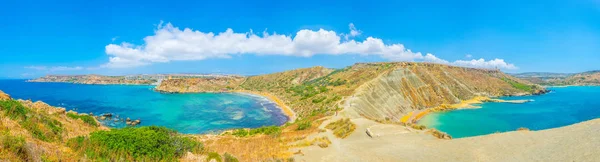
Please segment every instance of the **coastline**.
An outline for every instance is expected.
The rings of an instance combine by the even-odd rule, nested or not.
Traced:
[[[155,87],[153,90],[159,93],[239,93],[244,94],[253,95],[266,98],[268,100],[276,104],[276,107],[282,110],[283,114],[287,116],[289,120],[286,122],[293,123],[297,118],[296,113],[290,108],[279,98],[278,97],[267,92],[261,92],[246,90],[241,90],[221,91],[212,91],[192,92],[172,92],[159,90]]]
[[[296,113],[290,108],[280,99],[276,96],[266,92],[260,92],[244,90],[235,90],[230,92],[237,93],[243,93],[260,96],[260,97],[264,97],[266,98],[277,105],[277,107],[281,109],[284,114],[289,118],[288,122],[291,123],[295,122],[296,118]]]
[[[473,98],[468,100],[464,100],[459,103],[453,104],[444,104],[434,107],[410,112],[401,118],[400,122],[410,124],[416,123],[421,119],[427,115],[433,112],[449,111],[453,110],[466,109],[474,109],[481,108],[481,106],[477,106],[474,104],[481,104],[487,102],[494,102],[507,103],[520,104],[528,102],[531,102],[531,100],[510,100],[494,99],[489,97],[481,96],[477,96]]]

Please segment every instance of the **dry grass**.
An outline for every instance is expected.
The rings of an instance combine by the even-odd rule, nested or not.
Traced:
[[[293,143],[303,140],[311,134],[318,132],[318,128],[314,127],[310,127],[304,130],[297,130],[297,125],[293,124],[283,128],[281,133],[276,136],[268,135],[260,135],[245,137],[238,137],[231,135],[221,135],[217,136],[213,135],[209,135],[195,136],[196,139],[202,141],[208,151],[212,151],[221,154],[228,153],[233,155],[241,161],[260,161],[277,160],[288,159],[294,154],[288,150],[294,147]],[[321,121],[317,121],[312,125],[319,125]]]
[[[345,138],[351,134],[356,128],[356,125],[346,118],[347,119],[342,119],[335,122],[333,122],[327,125],[326,128],[332,130],[334,135],[339,138]]]

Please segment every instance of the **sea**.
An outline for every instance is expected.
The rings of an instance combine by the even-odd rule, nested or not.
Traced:
[[[502,97],[499,99],[510,100],[531,100],[531,102],[521,104],[507,103],[486,103],[480,104],[481,108],[473,109],[464,109],[428,114],[417,123],[446,132],[454,138],[462,138],[516,130],[522,127],[532,130],[539,130],[555,128],[570,125],[600,117],[600,86],[570,86],[568,87],[548,87],[552,91],[547,94],[534,96]]]
[[[240,128],[255,128],[263,126],[281,125],[287,122],[288,118],[276,104],[263,97],[254,95],[238,93],[202,93],[172,94],[160,93],[153,90],[155,86],[135,85],[96,85],[61,83],[44,83],[26,82],[26,80],[0,80],[0,89],[15,99],[42,101],[53,106],[62,107],[82,113],[92,113],[96,115],[108,113],[114,114],[112,118],[99,121],[105,125],[114,128],[126,127],[124,120],[128,117],[132,120],[141,120],[140,126],[147,126],[151,125],[162,126],[187,134],[219,133],[224,130]]]

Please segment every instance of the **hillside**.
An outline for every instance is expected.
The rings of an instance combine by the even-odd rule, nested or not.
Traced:
[[[85,84],[117,84],[140,85],[148,85],[153,84],[157,82],[157,80],[151,79],[128,79],[124,76],[113,76],[91,75],[75,75],[73,76],[50,75],[42,77],[36,79],[28,80],[30,82],[62,82],[66,83]]]
[[[53,161],[57,161],[61,159],[69,161],[79,159],[79,156],[74,153],[64,144],[69,139],[77,136],[86,135],[94,131],[103,130],[108,129],[98,125],[96,121],[92,118],[86,118],[91,120],[86,121],[68,117],[70,112],[66,112],[64,108],[58,108],[50,106],[40,101],[34,102],[27,100],[16,100],[12,99],[6,94],[0,91],[0,121],[0,159],[12,161],[38,161],[42,159]],[[71,116],[82,116],[75,113]]]
[[[528,73],[514,74],[514,76],[523,80],[526,80],[536,84],[552,86],[566,86],[573,85],[577,86],[594,85],[600,85],[600,71],[588,71],[590,72],[577,73],[573,74],[551,73]]]
[[[200,78],[176,79],[171,79],[165,80],[154,89],[161,92],[175,92],[179,93],[194,92],[219,92],[232,90],[234,86],[235,87],[239,86],[246,78],[241,77],[237,77],[231,76],[233,77],[222,77]]]
[[[346,107],[348,111],[354,111],[356,115],[378,120],[387,120],[398,121],[404,114],[414,111],[438,106],[442,104],[451,104],[470,99],[476,96],[495,96],[522,95],[543,93],[543,88],[505,74],[499,71],[467,68],[427,63],[361,63],[341,69],[333,70],[321,67],[300,69],[271,74],[247,77],[242,83],[236,82],[213,82],[218,85],[194,84],[188,86],[201,86],[179,91],[175,87],[183,87],[182,83],[194,83],[199,81],[189,79],[183,80],[167,80],[162,82],[159,90],[169,89],[173,91],[168,92],[198,92],[213,91],[215,88],[201,88],[204,87],[226,87],[234,91],[247,91],[262,92],[272,94],[280,98],[301,117],[309,117],[321,114],[332,114]]]
[[[12,99],[9,95],[0,90],[0,161],[132,161],[174,161],[185,156],[195,156],[202,153],[203,147],[202,143],[163,127],[150,126],[146,127],[130,127],[118,129],[110,129],[101,125],[95,117],[87,114],[81,114],[58,107],[54,107],[40,101],[33,102],[29,100]]]

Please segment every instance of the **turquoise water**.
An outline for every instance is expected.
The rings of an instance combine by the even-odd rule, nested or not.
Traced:
[[[188,134],[217,132],[225,129],[240,128],[252,128],[270,125],[283,125],[288,119],[275,104],[262,97],[244,94],[228,93],[168,94],[159,93],[152,90],[153,86],[102,85],[90,85],[59,83],[30,83],[23,80],[0,80],[0,89],[14,98],[23,99],[40,100],[54,106],[64,107],[68,110],[76,109],[77,112],[98,114],[109,113],[119,115],[121,119],[128,117],[133,120],[139,119],[143,122],[139,125],[155,125],[164,126]],[[103,120],[104,125],[115,127],[122,127],[126,125],[122,122],[115,122],[111,120]]]
[[[438,129],[449,134],[454,138],[458,138],[489,134],[497,132],[513,131],[521,127],[525,127],[534,130],[539,130],[560,127],[600,117],[600,87],[581,86],[579,87],[571,87],[549,88],[553,91],[548,94],[537,96],[505,97],[501,98],[506,100],[525,99],[530,99],[535,101],[522,104],[500,103],[486,103],[479,105],[483,108],[477,109],[466,109],[436,113],[429,114],[419,121],[420,124]]]

